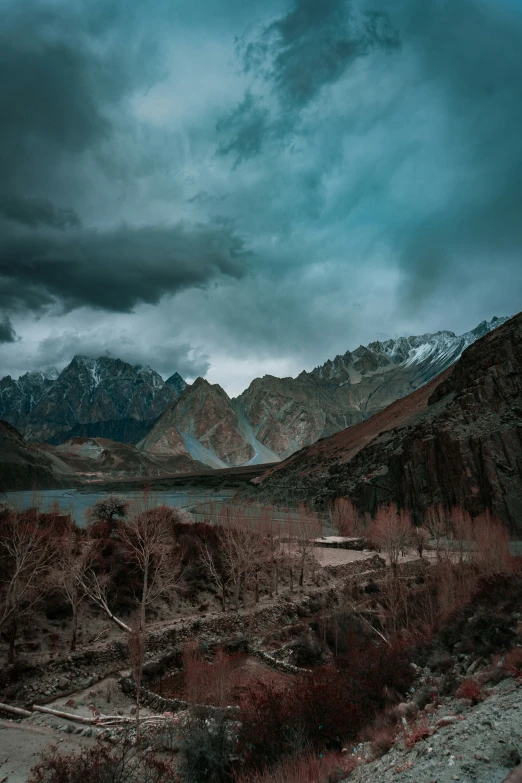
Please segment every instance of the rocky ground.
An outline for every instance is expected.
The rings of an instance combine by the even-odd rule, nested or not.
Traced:
[[[475,649],[473,655],[446,651],[446,663],[434,654],[425,661],[426,669],[418,668],[409,703],[390,750],[376,759],[375,737],[347,751],[356,755],[359,764],[347,783],[449,783],[455,780],[471,783],[500,783],[520,761],[522,754],[522,681],[507,677],[499,682],[488,656],[479,658]],[[321,549],[317,552],[323,566],[321,584],[302,593],[290,593],[238,613],[213,611],[180,617],[176,622],[157,623],[151,630],[147,640],[146,687],[150,688],[169,671],[157,663],[188,639],[196,638],[210,646],[228,639],[232,644],[247,640],[249,649],[275,650],[279,661],[284,650],[291,652],[293,635],[305,618],[317,613],[322,605],[326,608],[346,579],[364,584],[371,578],[379,580],[387,571],[383,560],[373,553]],[[133,699],[122,688],[123,678],[129,675],[125,644],[116,640],[112,642],[101,641],[74,654],[60,655],[46,660],[43,668],[34,667],[4,680],[0,700],[25,708],[35,703],[85,717],[110,714],[131,718],[134,707]],[[102,729],[79,724],[64,718],[33,713],[28,719],[0,722],[0,783],[23,783],[42,750],[53,744],[71,751],[88,745]],[[462,677],[474,678],[482,689],[483,702],[473,706],[471,701],[443,694],[453,693]],[[407,579],[427,563],[409,562],[410,554],[399,570]],[[449,677],[456,685],[450,691],[444,686]],[[520,614],[512,610],[512,617],[520,623]]]
[[[522,681],[509,678],[492,687],[483,689],[484,701],[472,707],[465,699],[443,698],[435,710],[432,705],[422,711],[413,723],[404,726],[391,750],[379,759],[364,764],[363,759],[372,753],[369,742],[355,748],[361,764],[345,783],[452,783],[457,780],[463,783],[501,783],[511,770],[520,763],[522,756]],[[426,733],[426,737],[414,742],[416,735]]]

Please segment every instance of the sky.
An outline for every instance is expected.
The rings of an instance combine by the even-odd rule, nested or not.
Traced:
[[[201,374],[235,396],[259,375],[292,376],[371,340],[449,329],[461,333],[494,316],[512,315],[522,309],[522,0],[174,0],[1,0],[0,72],[0,376],[67,364],[74,354],[109,355],[152,366],[166,378],[176,371],[190,381]]]

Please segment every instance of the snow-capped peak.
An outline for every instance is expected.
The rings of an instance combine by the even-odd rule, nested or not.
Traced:
[[[501,318],[495,317],[490,321],[484,321],[472,330],[459,336],[453,332],[445,330],[434,333],[373,342],[366,346],[360,346],[352,352],[348,351],[343,355],[336,356],[334,360],[329,360],[309,373],[302,373],[300,377],[310,377],[317,381],[328,383],[338,383],[357,382],[359,378],[399,367],[407,368],[415,366],[419,366],[419,373],[426,380],[441,372],[455,362],[466,348],[478,339],[507,321],[509,317]]]

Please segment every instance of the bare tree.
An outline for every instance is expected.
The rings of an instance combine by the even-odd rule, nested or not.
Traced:
[[[139,616],[139,627],[143,633],[146,626],[146,609],[162,596],[170,595],[180,583],[183,571],[180,550],[173,538],[171,526],[172,518],[171,509],[165,505],[160,507],[139,511],[131,515],[127,520],[120,523],[119,533],[124,551],[137,568],[141,579],[141,594],[137,596]]]
[[[279,573],[286,559],[286,551],[283,542],[283,523],[276,510],[271,505],[264,505],[260,511],[258,527],[258,532],[264,543],[264,553],[263,561],[268,577],[269,593],[271,597],[279,592]]]
[[[238,610],[242,585],[244,588],[244,542],[248,534],[245,528],[245,519],[240,509],[233,508],[228,505],[223,507],[219,515],[220,535],[220,548],[223,566],[228,576],[228,582],[233,586],[234,608]]]
[[[462,564],[464,560],[473,558],[474,540],[474,528],[473,521],[470,514],[464,510],[460,505],[451,509],[450,516],[450,523],[454,544],[456,546],[459,558],[459,563]]]
[[[139,745],[140,737],[140,723],[141,687],[145,655],[144,634],[137,621],[132,620],[128,636],[128,644],[131,664],[136,692],[136,744]]]
[[[315,540],[321,533],[322,526],[316,514],[309,509],[304,503],[300,503],[297,510],[297,515],[293,520],[293,531],[297,552],[299,568],[299,587],[302,589],[304,585],[305,571],[307,563],[313,559],[313,553],[315,546]]]
[[[97,554],[91,542],[83,540],[76,530],[70,529],[62,538],[58,552],[58,561],[56,575],[56,579],[72,611],[72,633],[70,647],[71,652],[76,649],[79,613],[81,605],[87,596],[86,591],[82,588],[85,578],[92,568]]]
[[[506,529],[499,520],[494,518],[487,508],[484,513],[474,519],[475,553],[475,559],[481,572],[487,575],[503,573],[510,573],[514,567],[514,558],[510,555],[509,535]]]
[[[449,528],[446,511],[440,502],[439,505],[428,508],[425,517],[425,526],[436,553],[437,560],[440,561],[447,550],[447,541]]]
[[[119,618],[114,615],[109,605],[109,594],[111,582],[111,575],[106,573],[100,575],[92,565],[85,572],[77,574],[77,578],[79,587],[91,602],[104,611],[107,615],[119,628],[127,633],[131,633],[131,628]]]
[[[33,610],[49,586],[47,579],[50,571],[56,559],[56,536],[52,526],[42,524],[38,509],[31,509],[25,512],[4,512],[0,532],[0,629],[9,628],[9,648],[8,659],[10,663],[14,661],[15,643],[21,617]]]
[[[209,545],[207,541],[201,542],[199,552],[201,560],[209,575],[214,582],[220,593],[220,597],[222,606],[222,612],[226,611],[226,589],[230,581],[230,575],[226,573],[223,567],[218,564],[218,555]]]
[[[350,537],[360,536],[364,531],[364,519],[349,498],[340,497],[335,499],[329,510],[329,517],[332,524],[338,531],[340,535]]]
[[[410,537],[411,537],[411,543],[417,552],[421,560],[429,538],[429,533],[425,528],[420,526],[412,525]]]
[[[370,533],[370,540],[380,549],[387,553],[393,572],[396,572],[401,552],[407,549],[411,534],[411,522],[407,510],[399,511],[395,503],[379,506]]]

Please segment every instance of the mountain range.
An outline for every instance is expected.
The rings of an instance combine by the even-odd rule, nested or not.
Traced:
[[[309,446],[266,472],[256,483],[260,484],[260,495],[288,503],[303,500],[324,508],[336,497],[349,497],[361,512],[374,513],[379,504],[395,501],[401,508],[408,508],[416,521],[421,522],[428,507],[441,502],[446,509],[459,505],[475,516],[488,508],[516,535],[522,534],[522,312],[470,345],[455,364],[406,397],[396,401],[367,420]]]
[[[295,378],[278,378],[268,375],[255,379],[240,396],[232,400],[220,386],[200,378],[188,386],[177,372],[165,381],[151,368],[108,357],[92,358],[77,355],[62,371],[30,372],[15,380],[8,375],[0,380],[0,418],[17,428],[28,442],[46,442],[56,447],[67,442],[70,460],[78,462],[79,452],[94,454],[95,449],[110,450],[109,440],[127,444],[157,460],[160,455],[177,458],[179,468],[184,471],[191,459],[214,468],[276,462],[317,441],[366,420],[394,401],[411,393],[454,364],[468,346],[508,319],[494,318],[460,337],[449,331],[371,343],[340,355],[309,372],[303,372]]]

